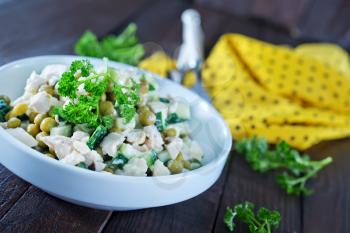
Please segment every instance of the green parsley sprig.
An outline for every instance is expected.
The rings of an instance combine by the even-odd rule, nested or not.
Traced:
[[[109,118],[100,116],[99,107],[99,103],[102,95],[107,89],[109,82],[109,76],[108,72],[104,74],[96,74],[91,63],[87,60],[76,60],[71,63],[69,70],[64,73],[63,74],[58,84],[58,92],[59,96],[68,97],[71,101],[63,107],[56,107],[53,114],[57,114],[68,122],[76,124],[86,124],[90,127],[95,128],[100,125],[107,123],[110,128],[111,123],[111,119],[106,119]],[[78,95],[78,86],[83,85],[84,89],[87,93],[86,95]]]
[[[75,46],[75,51],[78,55],[94,57],[100,57],[98,58],[106,57],[112,60],[117,61],[124,63],[133,65],[137,65],[145,53],[143,45],[139,43],[139,41],[136,35],[137,27],[134,23],[130,23],[127,27],[119,36],[109,35],[107,36],[100,41],[99,42],[95,34],[90,31],[86,31],[77,42]]]
[[[280,169],[284,170],[284,172],[277,176],[277,181],[282,188],[289,194],[293,194],[298,195],[302,194],[307,195],[312,193],[312,191],[306,187],[306,182],[311,178],[316,176],[317,172],[332,162],[332,158],[328,157],[319,161],[311,161],[308,155],[301,155],[298,151],[291,148],[286,142],[282,141],[276,145],[275,150],[270,150],[266,139],[254,137],[251,139],[244,139],[237,141],[235,147],[238,153],[243,154],[248,162],[249,162],[253,170],[263,173],[271,170]]]
[[[234,231],[236,225],[235,223],[237,219],[247,224],[250,233],[271,233],[273,229],[277,228],[281,219],[279,212],[275,211],[271,211],[263,207],[258,210],[256,214],[254,212],[254,205],[249,202],[246,202],[235,205],[233,208],[227,208],[224,216],[224,222],[230,231]]]
[[[114,88],[113,89],[116,99],[115,106],[117,107],[119,115],[123,118],[124,118],[125,123],[128,123],[134,116],[136,112],[136,107],[140,99],[139,94],[140,89],[140,85],[135,82],[135,81],[131,79],[131,83],[128,85],[124,85],[114,84]]]

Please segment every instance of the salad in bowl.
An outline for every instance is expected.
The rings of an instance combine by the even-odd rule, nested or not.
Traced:
[[[13,101],[5,95],[0,95],[0,125],[11,135],[26,145],[59,162],[99,172],[130,176],[162,176],[177,174],[196,169],[202,166],[203,151],[199,143],[192,139],[189,123],[191,116],[190,104],[185,100],[168,95],[161,95],[158,91],[158,83],[151,75],[131,69],[116,69],[108,66],[108,61],[98,66],[93,66],[88,59],[73,60],[69,66],[61,64],[51,64],[44,67],[41,72],[33,71],[27,80],[22,95]]]
[[[65,55],[49,55],[22,59],[0,66],[0,112],[0,163],[16,175],[42,190],[59,198],[79,205],[106,210],[132,210],[167,205],[183,201],[196,196],[211,187],[222,172],[232,145],[232,139],[230,131],[220,114],[209,104],[191,91],[171,81],[137,68],[123,64],[99,59]]]

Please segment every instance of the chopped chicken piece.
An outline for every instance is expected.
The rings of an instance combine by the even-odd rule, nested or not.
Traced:
[[[119,145],[120,145],[124,142],[125,138],[122,134],[116,133],[110,133],[104,138],[100,145],[104,154],[108,154],[109,156],[114,157],[117,155],[117,150]]]
[[[159,101],[155,101],[148,103],[148,104],[153,112],[156,113],[161,112],[163,116],[162,117],[166,118],[168,114],[168,106],[166,104]]]
[[[89,134],[85,132],[81,131],[77,131],[75,132],[74,132],[71,138],[74,140],[78,140],[83,142],[87,142],[89,138]]]
[[[60,160],[64,158],[64,157],[72,152],[74,148],[73,147],[71,138],[66,137],[64,136],[56,135],[54,136],[50,136],[42,137],[42,139],[41,140],[47,145],[54,150],[57,156]]]
[[[146,134],[143,130],[137,129],[135,129],[131,131],[127,134],[127,141],[133,144],[135,144],[139,145],[144,143],[146,138]]]
[[[37,145],[37,141],[29,134],[22,128],[13,128],[15,129],[10,128],[5,130],[11,135],[17,139],[21,142],[30,147],[35,147]]]
[[[71,165],[74,165],[72,166],[79,164],[80,162],[84,162],[85,160],[84,156],[82,155],[78,152],[74,150],[69,154],[68,154],[63,158],[58,161]]]
[[[164,166],[163,162],[158,159],[155,162],[153,170],[153,176],[161,176],[170,175],[170,173],[169,169],[165,166]]]
[[[146,133],[146,137],[149,139],[146,142],[147,146],[151,149],[153,149],[157,152],[158,152],[162,151],[163,147],[161,146],[165,143],[164,142],[160,133],[154,125],[152,125],[144,127],[144,132]]]
[[[140,158],[134,157],[123,167],[123,173],[124,175],[137,176],[146,176],[147,169],[148,169],[146,160],[144,158]]]
[[[182,139],[177,137],[172,137],[174,138],[169,138],[170,142],[171,143],[166,144],[165,147],[169,154],[172,159],[176,159],[177,156],[181,150],[183,146],[183,143]]]

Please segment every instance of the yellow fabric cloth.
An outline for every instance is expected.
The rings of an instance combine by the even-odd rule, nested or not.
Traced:
[[[320,44],[304,45],[294,49],[283,46],[277,46],[238,34],[228,34],[221,37],[211,52],[204,65],[202,71],[204,85],[213,99],[213,104],[220,112],[228,124],[235,139],[256,135],[266,137],[270,143],[276,143],[282,139],[294,147],[304,150],[323,140],[330,140],[350,136],[350,67],[348,55],[335,45]],[[142,61],[140,67],[165,76],[168,70],[175,68],[175,63],[163,53],[158,53]]]

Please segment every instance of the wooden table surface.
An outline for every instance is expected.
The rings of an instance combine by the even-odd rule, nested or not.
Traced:
[[[221,176],[214,186],[202,194],[190,200],[170,206],[127,212],[111,212],[91,209],[78,206],[62,201],[47,194],[19,178],[0,165],[0,232],[85,232],[141,232],[145,233],[184,232],[198,233],[213,232],[228,232],[223,223],[223,215],[226,207],[245,200],[253,201],[258,206],[264,206],[279,210],[282,216],[282,222],[277,232],[334,233],[350,233],[350,168],[349,139],[321,143],[307,151],[316,159],[332,154],[334,160],[333,164],[324,169],[309,185],[315,192],[312,196],[304,197],[289,196],[279,189],[274,180],[274,174],[261,175],[251,171],[242,157],[232,152],[232,157]],[[181,40],[180,13],[188,7],[194,7],[202,14],[204,31],[206,36],[205,44],[207,54],[219,36],[226,32],[237,32],[275,43],[297,45],[301,40],[290,37],[290,31],[263,21],[238,17],[204,3],[209,1],[192,2],[171,0],[125,0],[121,1],[103,0],[58,0],[54,1],[40,0],[13,1],[3,0],[0,4],[0,64],[24,57],[46,54],[72,54],[74,43],[86,28],[90,28],[100,36],[119,31],[131,21],[137,22],[141,41],[146,43],[148,50],[161,48],[173,55]],[[239,224],[236,232],[247,232],[246,228]],[[313,23],[304,22],[309,27]],[[349,18],[342,13],[344,20]]]

